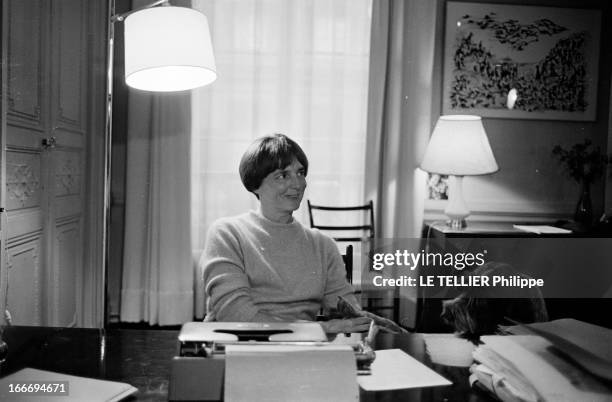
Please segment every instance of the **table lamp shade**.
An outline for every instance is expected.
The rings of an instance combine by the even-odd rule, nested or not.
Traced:
[[[145,9],[129,15],[125,20],[125,78],[128,86],[141,90],[169,92],[191,89],[209,84],[216,79],[216,67],[207,18],[199,11],[182,7],[163,6]]]
[[[434,129],[421,164],[422,169],[431,173],[460,176],[489,174],[495,172],[499,169],[492,151],[480,117],[467,115],[449,115],[440,117]]]

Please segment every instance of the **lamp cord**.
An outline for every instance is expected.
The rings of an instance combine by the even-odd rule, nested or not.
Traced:
[[[431,232],[435,225],[440,224],[440,223],[445,224],[445,221],[441,221],[437,220],[439,221],[434,221],[431,223],[429,225],[426,236],[426,241],[425,250],[428,254],[429,251],[429,247],[430,239]]]

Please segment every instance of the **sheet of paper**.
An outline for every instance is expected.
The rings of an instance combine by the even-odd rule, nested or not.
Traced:
[[[55,402],[64,401],[102,401],[109,402],[118,401],[136,392],[138,389],[129,384],[125,383],[88,378],[29,368],[26,368],[0,379],[0,400],[22,401],[30,401],[34,400],[38,402],[51,401]],[[47,395],[40,392],[34,395],[20,395],[10,391],[9,384],[22,384],[30,382],[57,382],[60,381],[68,381],[68,395],[55,396]]]
[[[278,401],[357,401],[359,396],[356,381],[356,368],[354,352],[350,346],[316,346],[252,345],[226,345],[226,358],[224,394],[226,402],[253,400]]]
[[[572,233],[572,231],[570,230],[556,227],[547,225],[513,225],[514,228],[525,231],[540,234],[563,234]]]
[[[423,334],[423,336],[428,354],[433,363],[458,367],[469,367],[473,362],[472,353],[474,349],[475,345],[466,339],[461,338],[454,334]]]
[[[533,323],[528,326],[554,334],[587,350],[592,353],[612,362],[612,330],[602,327],[570,318],[565,318],[542,323]],[[531,335],[534,334],[526,328],[519,326],[502,326],[503,331],[516,335]]]
[[[426,387],[451,385],[452,383],[414,358],[399,349],[376,350],[376,358],[371,367],[372,375],[363,375],[358,377],[358,383],[365,391],[376,391]]]

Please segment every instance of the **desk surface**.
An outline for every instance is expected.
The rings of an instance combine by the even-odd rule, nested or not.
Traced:
[[[177,348],[176,339],[179,331],[151,330],[112,330],[32,327],[10,327],[5,330],[4,338],[9,345],[9,355],[6,362],[2,364],[2,376],[26,366],[46,370],[61,372],[68,374],[126,382],[138,388],[139,392],[129,400],[167,401],[171,357],[175,356]],[[395,336],[380,333],[377,337],[376,349],[400,348],[426,364],[453,382],[452,386],[378,393],[360,391],[360,400],[365,401],[383,400],[430,401],[452,400],[459,401],[488,401],[490,397],[480,391],[469,388],[467,368],[444,366],[431,363],[425,349],[423,337],[418,334]]]
[[[518,229],[514,227],[515,222],[468,222],[467,228],[455,229],[450,227],[443,222],[437,221],[432,222],[425,222],[424,229],[425,233],[429,232],[431,237],[437,232],[447,237],[584,237],[584,235],[576,232],[564,233],[534,233]],[[549,223],[516,223],[524,225],[552,225]]]

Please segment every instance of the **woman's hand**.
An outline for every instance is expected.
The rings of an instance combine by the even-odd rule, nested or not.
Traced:
[[[342,319],[331,319],[333,320],[319,322],[323,328],[325,332],[329,334],[340,333],[345,333],[364,332],[368,331],[372,319],[365,317],[354,317],[356,318]]]
[[[395,334],[408,332],[393,321],[369,312],[358,309],[342,296],[338,296],[337,310],[345,317],[360,317],[372,319],[375,323],[383,331]]]

